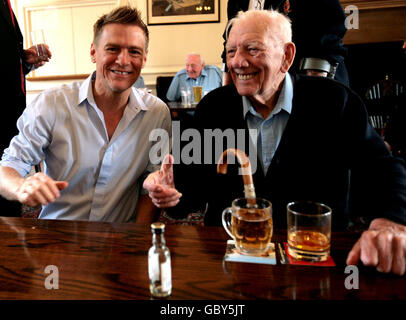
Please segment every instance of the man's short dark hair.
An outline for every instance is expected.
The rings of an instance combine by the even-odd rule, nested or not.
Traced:
[[[128,6],[123,6],[112,10],[112,11],[100,17],[95,23],[93,27],[94,34],[93,41],[95,43],[100,35],[102,31],[104,26],[110,24],[115,23],[127,25],[134,25],[140,27],[144,33],[145,37],[145,49],[149,48],[148,47],[149,39],[149,33],[148,29],[146,25],[141,18],[140,12],[135,8]]]

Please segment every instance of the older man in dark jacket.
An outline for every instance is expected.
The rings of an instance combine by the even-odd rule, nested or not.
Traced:
[[[195,116],[196,126],[201,132],[201,156],[193,166],[180,165],[174,167],[174,179],[177,190],[161,178],[169,171],[152,173],[143,184],[158,207],[174,207],[173,213],[179,218],[181,203],[189,204],[190,208],[202,201],[209,203],[205,219],[205,225],[220,225],[221,211],[230,204],[233,199],[243,196],[242,178],[235,169],[224,176],[216,174],[216,147],[223,151],[226,146],[219,144],[210,149],[204,134],[216,128],[218,135],[226,132],[236,138],[235,145],[242,149],[257,163],[254,181],[256,193],[272,202],[275,227],[286,227],[286,203],[295,200],[311,200],[325,203],[333,209],[333,229],[344,229],[348,222],[348,194],[351,187],[350,172],[356,172],[368,196],[361,211],[355,213],[370,217],[369,230],[364,232],[348,255],[347,264],[355,264],[360,260],[366,265],[376,267],[378,271],[404,274],[406,265],[406,173],[403,161],[392,156],[382,140],[368,123],[365,108],[360,98],[347,87],[333,80],[321,77],[291,76],[288,72],[295,57],[295,46],[291,41],[290,24],[284,16],[274,11],[247,11],[238,16],[231,31],[227,44],[227,61],[234,85],[219,88],[206,95],[197,108]],[[237,140],[243,135],[249,141],[245,145]],[[249,148],[250,144],[256,145],[256,153]],[[183,193],[183,200],[177,205],[181,196],[179,191]],[[179,176],[179,170],[187,172]]]

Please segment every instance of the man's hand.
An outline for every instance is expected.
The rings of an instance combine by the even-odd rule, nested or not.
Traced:
[[[37,52],[37,48],[34,46],[30,47],[30,48],[25,50],[25,53],[26,61],[29,65],[30,64],[34,65],[35,69],[40,67],[44,65],[47,61],[48,62],[52,55],[51,51],[50,51],[48,46],[45,43],[45,47],[47,55],[48,56],[46,60],[42,60],[42,58],[38,56]]]
[[[347,260],[347,265],[356,265],[361,260],[364,265],[375,267],[380,272],[388,273],[391,272],[398,275],[402,275],[405,273],[406,265],[406,226],[401,225],[383,218],[379,218],[372,221],[368,230],[363,233],[361,237],[356,243],[348,255]]]
[[[177,191],[174,186],[173,167],[173,159],[172,155],[167,155],[164,159],[160,170],[152,173],[148,175],[143,184],[143,188],[149,191],[149,196],[156,207],[160,208],[166,208],[175,206],[179,201],[182,194]]]
[[[59,191],[64,189],[68,186],[68,182],[64,181],[56,181],[52,179],[43,173],[39,172],[34,175],[24,179],[23,183],[19,187],[16,191],[17,200],[23,204],[34,207],[40,204],[43,205],[54,202],[60,195]]]

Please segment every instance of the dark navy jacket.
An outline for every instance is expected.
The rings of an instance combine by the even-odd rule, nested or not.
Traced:
[[[333,208],[333,230],[346,229],[350,216],[385,217],[406,224],[406,173],[403,160],[392,157],[382,140],[368,123],[365,107],[360,98],[349,88],[336,81],[321,77],[312,77],[296,75],[294,79],[294,95],[291,114],[266,176],[259,166],[253,176],[257,196],[272,201],[275,226],[286,227],[286,206],[288,202],[296,200],[310,200],[323,202]],[[233,199],[244,196],[242,178],[238,173],[238,165],[229,165],[229,172],[225,175],[216,174],[216,160],[213,155],[212,164],[176,165],[174,171],[176,188],[183,194],[179,205],[168,211],[171,216],[179,218],[190,212],[200,203],[208,201],[209,207],[205,219],[206,225],[221,225],[221,211],[230,205]],[[246,122],[243,116],[242,98],[232,84],[212,91],[202,99],[195,113],[195,125],[202,133],[202,144],[204,129],[232,129],[237,137],[237,129],[245,130],[245,153],[249,153],[249,142]],[[202,145],[200,153],[202,164],[207,154]],[[225,142],[221,150],[228,148]],[[362,191],[352,193],[352,190]]]

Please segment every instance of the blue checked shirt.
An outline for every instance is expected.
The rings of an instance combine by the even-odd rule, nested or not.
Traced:
[[[181,97],[181,88],[189,88],[193,92],[192,88],[195,86],[203,86],[203,95],[221,86],[222,86],[222,72],[218,67],[209,65],[204,67],[199,77],[195,79],[189,77],[186,69],[183,69],[175,75],[167,92],[167,99],[170,101],[178,101]]]

